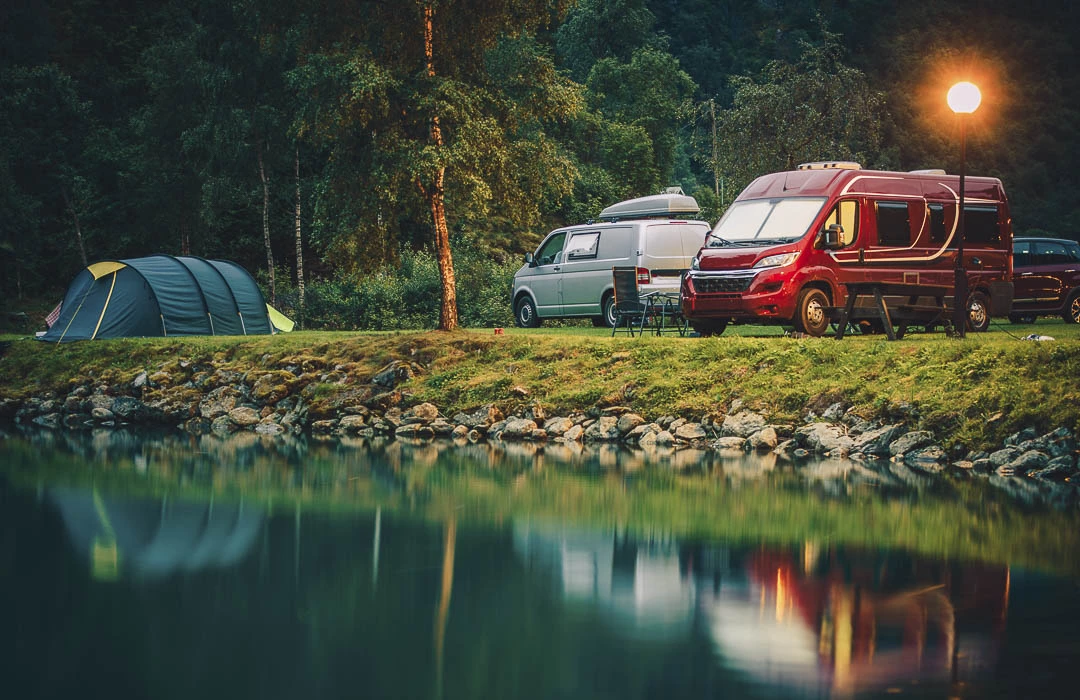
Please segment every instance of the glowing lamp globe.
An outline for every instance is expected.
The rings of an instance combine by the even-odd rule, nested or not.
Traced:
[[[960,82],[951,87],[947,95],[947,101],[949,106],[955,113],[966,114],[974,113],[981,103],[981,93],[977,86],[969,82]]]

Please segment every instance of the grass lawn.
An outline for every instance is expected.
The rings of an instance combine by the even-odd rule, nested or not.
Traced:
[[[305,364],[316,368],[307,383],[336,368],[354,383],[365,382],[391,360],[409,360],[422,369],[404,388],[413,401],[432,401],[447,414],[494,402],[507,411],[538,402],[550,416],[612,405],[626,406],[651,419],[673,413],[693,420],[724,415],[734,398],[778,421],[800,424],[809,411],[820,413],[833,402],[844,402],[868,417],[896,419],[911,413],[904,404],[916,406],[918,425],[971,447],[999,445],[1004,436],[1028,426],[1047,431],[1062,426],[1080,432],[1080,342],[1080,327],[1052,318],[1030,325],[994,324],[989,332],[955,339],[940,333],[915,333],[891,343],[881,335],[811,338],[786,338],[779,327],[733,326],[722,336],[709,338],[611,335],[609,329],[570,324],[536,329],[473,329],[457,332],[297,332],[275,336],[126,339],[47,345],[22,336],[0,336],[0,397],[24,397],[50,391],[63,395],[75,383],[125,384],[141,372],[180,371],[181,366],[256,372]],[[312,392],[325,400],[344,387],[329,381]],[[1020,340],[1032,333],[1056,338],[1046,343]]]

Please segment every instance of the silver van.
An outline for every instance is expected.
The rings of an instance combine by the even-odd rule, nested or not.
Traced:
[[[515,273],[512,296],[516,324],[520,327],[536,327],[545,319],[591,317],[595,326],[614,326],[612,267],[633,266],[638,269],[638,282],[642,293],[661,291],[678,293],[681,278],[711,229],[707,222],[688,219],[700,211],[695,199],[680,193],[668,193],[628,200],[603,209],[599,222],[560,228],[548,234],[535,252],[526,254],[524,265]]]

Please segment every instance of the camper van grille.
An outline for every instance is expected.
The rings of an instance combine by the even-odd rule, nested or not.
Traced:
[[[694,277],[693,282],[694,290],[699,293],[736,293],[748,290],[753,279],[751,275],[750,277]]]

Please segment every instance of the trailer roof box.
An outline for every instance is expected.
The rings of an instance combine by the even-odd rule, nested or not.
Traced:
[[[600,219],[605,220],[628,219],[637,219],[655,217],[678,217],[698,214],[701,209],[693,197],[679,193],[666,193],[632,199],[617,203],[606,208],[600,213]]]

